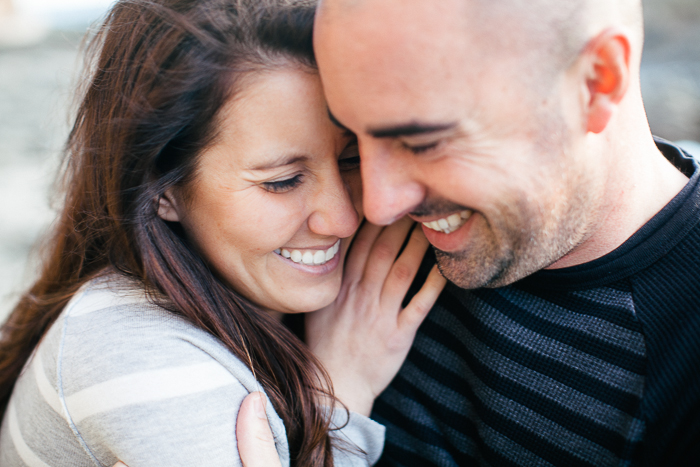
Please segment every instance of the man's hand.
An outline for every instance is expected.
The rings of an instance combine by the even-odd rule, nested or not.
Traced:
[[[240,408],[237,419],[236,431],[239,453],[244,467],[282,467],[276,450],[274,440],[265,411],[266,399],[262,393],[255,392],[248,395],[244,400]]]

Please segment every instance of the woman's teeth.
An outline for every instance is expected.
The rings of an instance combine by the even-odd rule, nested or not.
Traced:
[[[423,225],[433,230],[447,234],[454,232],[462,226],[469,218],[472,214],[472,210],[465,210],[459,213],[456,213],[444,218],[429,222],[423,222]]]
[[[340,239],[334,245],[326,250],[298,250],[278,249],[274,252],[294,262],[309,265],[321,265],[331,260],[339,250],[340,246]]]

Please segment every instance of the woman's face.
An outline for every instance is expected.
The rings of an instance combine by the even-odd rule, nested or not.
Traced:
[[[358,227],[361,215],[361,190],[357,146],[353,138],[335,127],[330,120],[318,75],[291,67],[251,74],[235,98],[224,107],[219,122],[219,138],[200,158],[196,175],[185,197],[171,191],[160,204],[159,215],[165,219],[180,222],[190,240],[216,272],[238,292],[268,310],[290,313],[313,311],[327,305],[336,298],[341,284],[344,258],[350,238]]]

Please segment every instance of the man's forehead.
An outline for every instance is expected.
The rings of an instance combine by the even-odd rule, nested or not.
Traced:
[[[500,53],[489,35],[479,23],[479,14],[471,10],[478,9],[476,1],[464,0],[441,0],[437,2],[426,0],[361,0],[349,7],[344,6],[349,0],[323,0],[322,7],[317,16],[314,37],[314,45],[322,72],[327,74],[332,70],[322,68],[333,62],[339,66],[352,65],[351,61],[362,61],[372,70],[384,69],[382,77],[389,79],[389,68],[404,65],[405,70],[420,74],[427,66],[436,79],[440,73],[448,73],[458,69],[460,74],[465,74],[464,66],[481,68],[492,57]]]
[[[341,11],[349,9],[357,8],[361,6],[371,0],[319,0],[318,5],[318,9],[321,11]]]
[[[450,11],[447,2],[464,6],[465,0],[443,0],[436,2],[421,0],[360,0],[360,4],[351,15],[318,14],[314,41],[319,67],[324,84],[330,85],[327,90],[332,94],[335,87],[371,87],[375,93],[397,93],[408,99],[415,90],[421,89],[421,98],[440,98],[443,93],[429,84],[457,79],[463,82],[483,72],[487,66],[488,56],[495,54],[491,46],[470,34],[467,13]],[[327,5],[329,9],[335,8],[334,3],[344,5],[347,0],[323,0],[322,5]],[[425,95],[435,91],[435,96]]]
[[[419,123],[424,125],[441,124],[467,120],[484,105],[485,96],[492,96],[494,89],[517,89],[521,87],[512,82],[518,55],[505,56],[479,31],[469,31],[470,17],[465,9],[450,12],[448,3],[464,6],[469,0],[448,0],[437,2],[425,0],[362,0],[353,14],[320,16],[315,42],[318,62],[329,108],[339,122],[354,131],[372,133],[372,129]],[[408,7],[416,6],[416,10],[408,11],[400,5]],[[345,0],[322,0],[326,3]],[[389,15],[392,7],[397,14]]]
[[[443,48],[450,48],[453,54],[461,54],[468,41],[467,15],[450,7],[450,4],[465,6],[464,0],[443,0],[434,3],[423,0],[359,0],[355,2],[351,0],[324,0],[316,17],[314,40],[316,50],[322,61],[328,56],[354,55],[353,59],[381,60],[383,62],[391,61],[432,59],[445,52]]]
[[[321,23],[328,21],[342,21],[346,24],[353,24],[357,25],[376,22],[392,25],[404,25],[412,27],[416,22],[407,23],[403,20],[408,18],[423,19],[419,22],[428,22],[437,18],[452,19],[468,16],[467,12],[474,10],[474,2],[470,0],[441,0],[437,2],[430,0],[320,0],[316,18],[321,19]],[[361,18],[363,21],[359,23],[355,21]]]

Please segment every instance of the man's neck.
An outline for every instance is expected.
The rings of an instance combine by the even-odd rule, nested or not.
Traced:
[[[688,183],[688,178],[672,165],[659,150],[650,134],[644,136],[636,146],[625,146],[607,154],[616,154],[616,170],[612,172],[608,190],[605,195],[605,199],[597,219],[593,220],[597,227],[590,232],[587,238],[569,253],[546,269],[558,269],[583,264],[604,256],[619,247],[669,203],[683,188]]]

